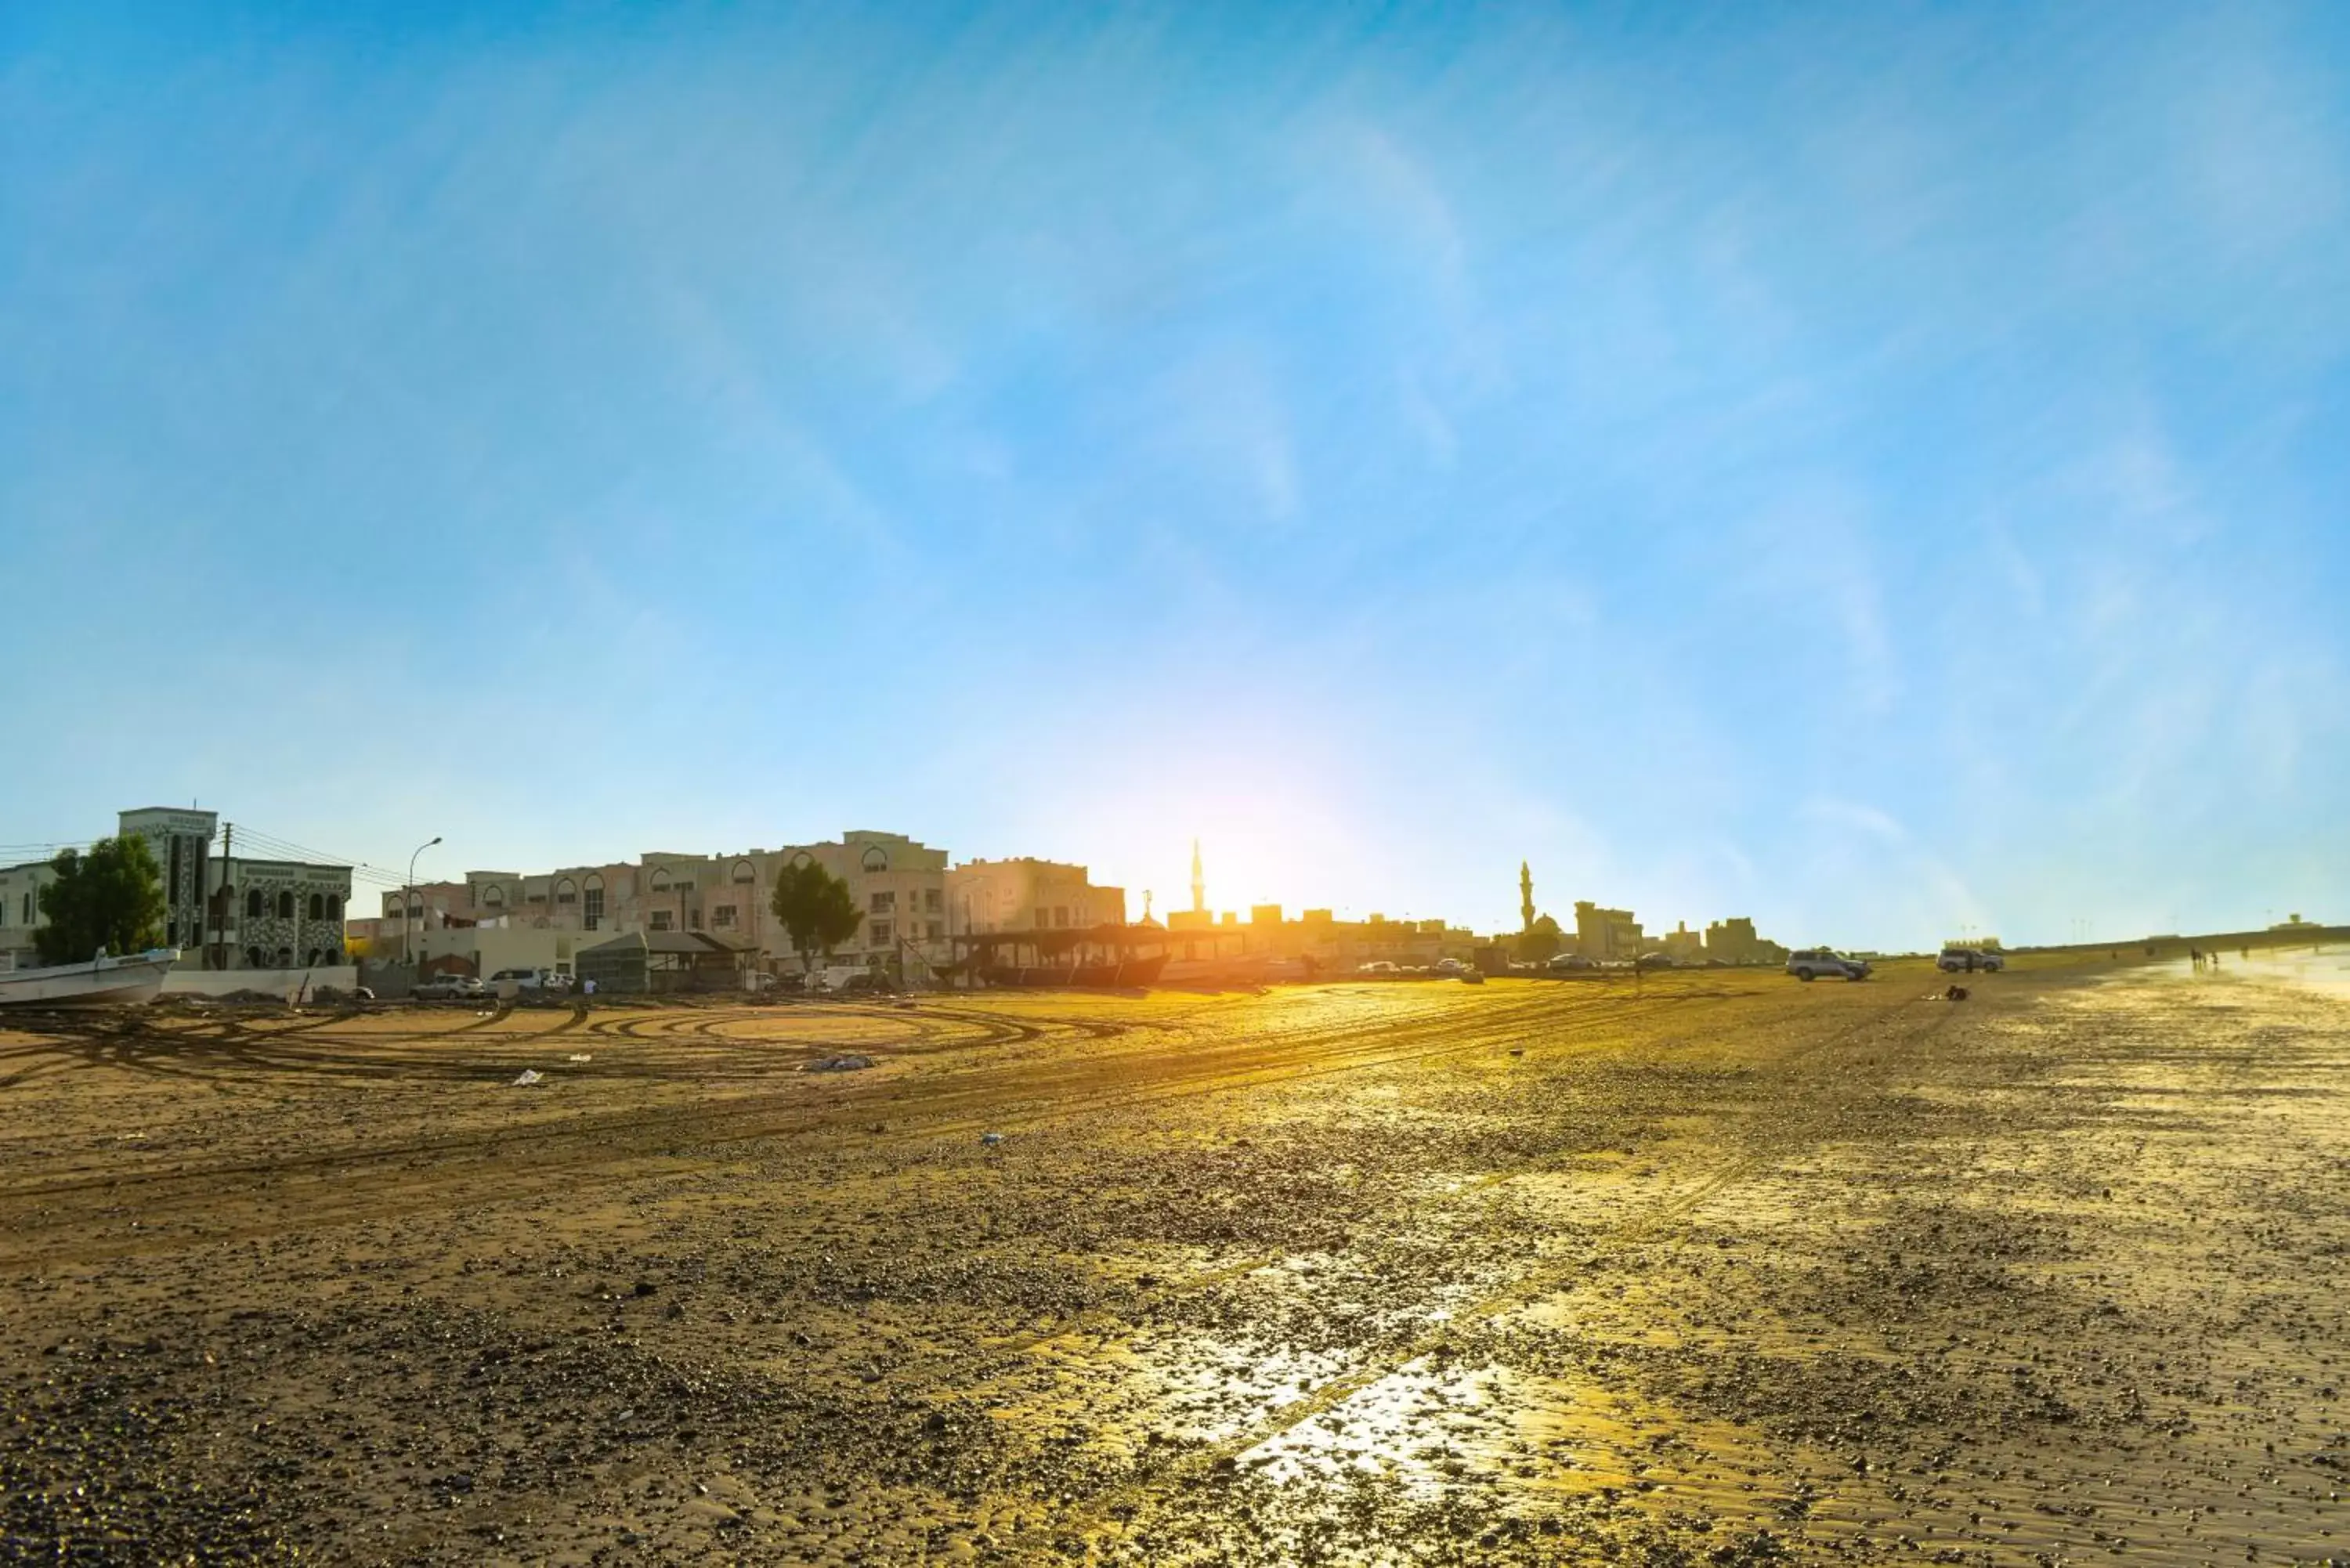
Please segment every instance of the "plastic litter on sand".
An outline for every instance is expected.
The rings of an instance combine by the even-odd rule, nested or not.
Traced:
[[[513,1086],[524,1086],[536,1085],[543,1081],[543,1075],[533,1069],[525,1069],[513,1082]]]
[[[991,1131],[983,1134],[981,1140],[983,1145],[993,1146],[1001,1144],[1004,1138],[1004,1135],[999,1132]]]

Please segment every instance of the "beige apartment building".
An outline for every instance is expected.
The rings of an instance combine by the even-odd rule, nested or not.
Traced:
[[[1126,894],[1122,888],[1091,884],[1087,867],[1028,857],[974,859],[951,869],[945,883],[951,934],[980,934],[1001,931],[1083,929],[1126,922]]]
[[[469,871],[463,881],[421,885],[407,893],[408,924],[419,934],[452,926],[504,926],[526,929],[605,933],[701,932],[763,955],[771,969],[797,968],[797,957],[769,908],[775,880],[785,866],[815,862],[846,883],[863,919],[859,932],[834,954],[834,961],[881,966],[917,979],[950,960],[946,852],[898,834],[855,829],[832,841],[715,855],[651,851],[631,862],[573,866],[542,873],[488,870]],[[376,940],[383,957],[402,951],[402,892],[386,892]]]
[[[1705,945],[1707,957],[1735,964],[1779,962],[1785,958],[1786,950],[1779,944],[1759,936],[1752,918],[1735,917],[1708,924]]]
[[[1579,900],[1575,904],[1575,929],[1574,950],[1582,956],[1604,962],[1637,959],[1644,950],[1642,927],[1628,910],[1603,908],[1589,900]]]

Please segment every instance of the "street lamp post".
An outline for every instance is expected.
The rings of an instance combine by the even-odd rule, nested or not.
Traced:
[[[402,917],[403,944],[403,958],[414,966],[414,954],[411,934],[411,911],[416,861],[423,849],[440,845],[443,841],[439,835],[412,850],[406,884],[403,888]]]

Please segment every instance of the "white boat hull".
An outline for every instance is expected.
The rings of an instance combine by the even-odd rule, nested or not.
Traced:
[[[177,950],[155,950],[142,954],[26,970],[0,971],[0,1008],[15,1006],[67,1007],[135,1004],[152,1001],[162,990],[164,981],[179,957]]]

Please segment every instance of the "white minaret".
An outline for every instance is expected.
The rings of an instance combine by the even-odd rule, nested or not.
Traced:
[[[1204,914],[1206,910],[1204,892],[1204,881],[1199,840],[1194,838],[1191,860],[1191,908],[1194,914]]]

